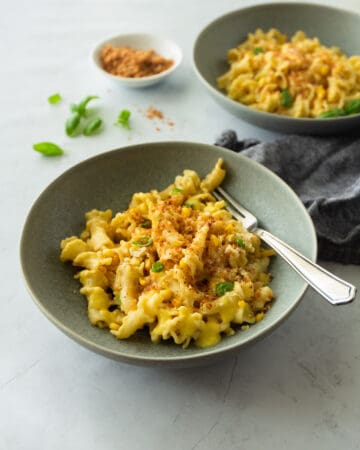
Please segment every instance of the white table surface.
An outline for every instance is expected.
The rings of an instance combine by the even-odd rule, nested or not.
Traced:
[[[224,128],[235,128],[240,136],[273,139],[275,135],[244,123],[220,109],[206,93],[194,75],[191,63],[192,44],[199,30],[214,17],[251,2],[230,0],[125,0],[31,0],[17,0],[3,3],[0,18],[1,76],[0,150],[2,171],[0,181],[2,216],[0,222],[1,250],[0,421],[0,450],[129,449],[135,450],[190,449],[309,449],[360,449],[360,315],[359,300],[350,305],[336,308],[330,306],[311,290],[307,292],[301,304],[284,325],[258,344],[239,353],[237,357],[209,367],[174,371],[149,369],[117,363],[97,355],[79,346],[56,329],[42,314],[31,300],[22,280],[18,253],[19,241],[25,217],[35,199],[46,186],[66,169],[88,157],[120,146],[155,140],[192,140],[211,143]],[[174,38],[184,51],[184,62],[172,79],[160,86],[138,92],[115,88],[94,71],[89,62],[89,52],[96,41],[113,32],[156,31]],[[69,104],[89,94],[100,95],[99,108],[108,125],[103,133],[96,137],[71,139],[64,136],[63,127]],[[62,158],[46,159],[32,150],[32,144],[44,140],[55,141],[69,151]],[[325,267],[359,286],[360,267],[326,263]],[[160,125],[160,132],[142,113],[151,105],[161,109],[174,126]],[[133,130],[129,133],[112,125],[118,111],[128,107],[133,113]],[[61,92],[65,101],[56,106],[50,106],[45,99],[54,92]],[[342,1],[343,6],[360,10],[359,1]],[[336,6],[337,0],[326,2]]]

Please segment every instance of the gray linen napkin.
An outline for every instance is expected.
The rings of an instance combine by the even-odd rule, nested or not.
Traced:
[[[360,137],[318,137],[290,135],[269,143],[262,143],[253,139],[238,140],[236,133],[231,130],[223,132],[214,144],[239,152],[261,163],[277,174],[298,194],[308,211],[314,223],[317,233],[319,248],[319,258],[349,264],[360,264]]]

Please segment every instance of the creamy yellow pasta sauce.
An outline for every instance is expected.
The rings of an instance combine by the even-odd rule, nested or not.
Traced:
[[[224,89],[230,98],[250,107],[263,111],[295,117],[316,117],[330,110],[341,109],[349,102],[355,99],[360,99],[360,56],[354,56],[348,57],[336,47],[327,47],[321,44],[317,38],[308,38],[304,32],[298,31],[289,41],[286,35],[275,29],[271,29],[267,33],[260,29],[249,34],[247,40],[240,44],[235,48],[229,50],[228,55],[229,70],[217,79],[219,88]]]
[[[267,270],[273,250],[261,249],[259,238],[248,231],[226,211],[224,202],[216,200],[210,193],[224,180],[225,172],[220,159],[211,173],[201,180],[195,171],[186,170],[164,191],[153,190],[146,193],[135,193],[127,210],[113,215],[111,210],[102,211],[94,210],[86,213],[86,227],[79,237],[71,236],[61,241],[61,261],[69,261],[81,269],[76,276],[82,285],[80,292],[87,298],[89,319],[92,324],[102,328],[108,328],[113,335],[120,339],[127,339],[143,327],[148,328],[153,343],[171,339],[185,348],[192,342],[201,347],[214,345],[220,341],[222,335],[230,335],[234,333],[233,325],[239,325],[245,330],[252,324],[262,319],[273,298],[273,292],[269,286],[270,276]]]

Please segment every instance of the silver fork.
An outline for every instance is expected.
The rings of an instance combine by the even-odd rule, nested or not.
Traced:
[[[329,302],[333,305],[337,305],[349,303],[354,300],[356,293],[356,287],[329,272],[313,262],[284,242],[270,233],[258,227],[258,220],[254,215],[242,206],[223,189],[219,186],[213,193],[214,197],[219,200],[226,200],[228,211],[238,220],[242,222],[245,228],[257,235],[267,244],[276,251],[276,253],[280,256],[321,295]]]

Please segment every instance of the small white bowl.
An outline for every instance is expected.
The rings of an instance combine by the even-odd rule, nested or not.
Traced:
[[[146,87],[157,83],[174,72],[181,62],[182,58],[182,52],[178,45],[169,39],[157,35],[141,33],[132,33],[130,34],[123,34],[110,37],[101,41],[95,48],[92,53],[92,59],[97,69],[110,80],[122,86],[136,88]],[[100,52],[106,43],[118,47],[123,47],[125,46],[137,49],[144,50],[152,49],[157,53],[165,58],[173,60],[173,65],[168,69],[158,74],[150,76],[138,78],[124,77],[113,75],[103,69],[100,58]]]

